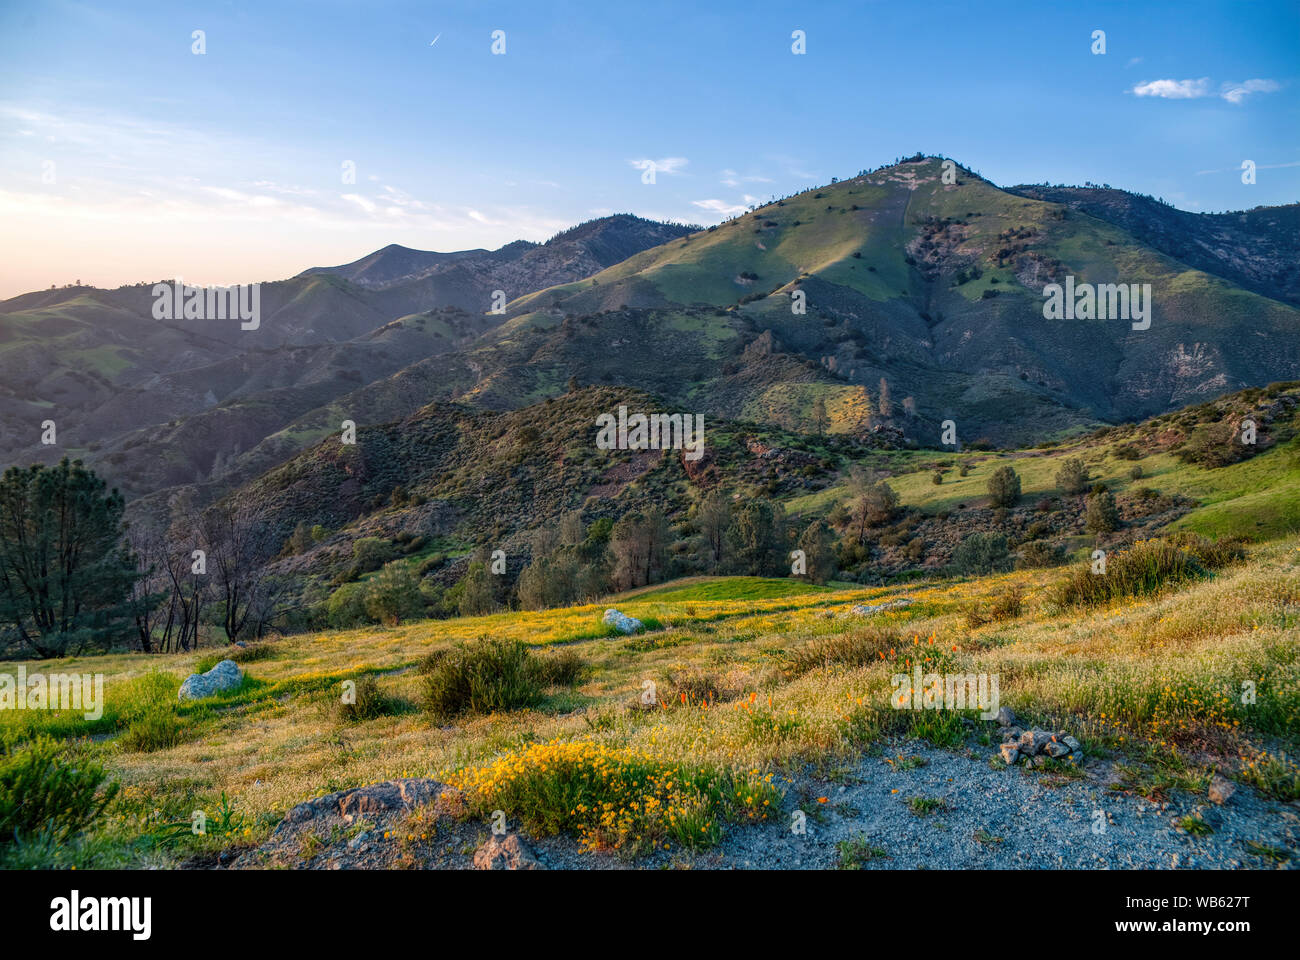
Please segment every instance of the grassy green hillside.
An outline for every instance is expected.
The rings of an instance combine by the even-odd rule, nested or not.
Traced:
[[[895,421],[910,434],[926,439],[939,419],[953,418],[969,437],[1036,438],[1099,418],[1113,421],[1146,417],[1233,389],[1291,377],[1300,371],[1300,315],[1293,307],[1249,292],[1148,247],[1117,226],[1048,202],[1012,195],[957,167],[956,183],[944,183],[940,159],[907,162],[770,203],[716,227],[643,252],[586,280],[529,294],[511,304],[523,316],[551,312],[580,315],[623,309],[666,311],[687,306],[719,308],[743,318],[755,333],[770,329],[785,352],[815,360],[825,376],[805,379],[863,386],[874,396],[881,376],[889,379],[895,404],[910,395],[919,416]],[[1043,287],[1068,275],[1083,283],[1151,284],[1153,315],[1150,330],[1135,331],[1123,320],[1046,321],[1042,315]],[[642,351],[628,381],[656,363],[651,345],[668,337],[648,330]],[[768,416],[785,405],[765,402],[762,392],[748,401],[747,411]],[[791,313],[793,292],[806,296],[808,313]],[[700,390],[705,395],[728,392],[734,384],[718,381]],[[788,375],[764,386],[764,391],[788,389]],[[1253,335],[1247,341],[1236,335],[1245,324]]]

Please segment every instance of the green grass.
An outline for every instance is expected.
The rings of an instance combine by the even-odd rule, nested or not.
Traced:
[[[916,796],[907,799],[908,808],[919,817],[925,817],[948,809],[947,802],[941,798],[932,798]]]
[[[793,578],[731,577],[698,577],[674,582],[658,587],[625,593],[611,599],[610,606],[622,599],[651,600],[665,602],[752,600],[802,596],[809,594],[834,592],[832,587],[821,586]]]
[[[1172,454],[1153,454],[1138,461],[1144,476],[1133,480],[1128,474],[1134,463],[1109,455],[1116,440],[1084,441],[1048,451],[1025,451],[1008,454],[965,452],[917,451],[894,456],[890,468],[901,473],[887,480],[904,505],[933,513],[959,506],[986,506],[988,480],[997,466],[1010,465],[1021,478],[1021,505],[1031,505],[1041,498],[1065,496],[1054,480],[1063,460],[1083,454],[1093,482],[1102,481],[1117,495],[1148,487],[1166,496],[1181,495],[1199,504],[1171,525],[1171,529],[1192,531],[1214,538],[1245,537],[1262,541],[1300,532],[1300,449],[1295,440],[1233,465],[1211,469],[1184,463]],[[845,483],[836,483],[816,492],[785,500],[786,512],[822,516],[849,494]],[[942,464],[946,472],[942,486],[932,484],[930,464]],[[955,467],[964,462],[970,466],[969,475],[960,478]]]
[[[861,869],[863,865],[874,860],[889,858],[886,850],[882,847],[872,845],[865,835],[859,834],[847,840],[840,841],[837,845],[837,850],[839,858],[839,869],[850,870]]]

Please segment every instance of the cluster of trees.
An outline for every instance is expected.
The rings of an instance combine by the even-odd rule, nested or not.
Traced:
[[[123,644],[149,653],[193,649],[203,629],[231,640],[262,633],[273,615],[283,584],[260,575],[261,566],[274,551],[267,528],[249,508],[225,502],[200,513],[181,502],[174,504],[173,522],[165,526],[128,528],[124,520],[124,499],[81,463],[65,459],[55,466],[10,467],[0,478],[0,648],[42,658],[100,652]]]
[[[826,583],[836,571],[835,538],[828,525],[819,519],[800,531],[788,522],[782,505],[760,498],[738,501],[718,490],[699,500],[685,520],[674,527],[659,506],[633,512],[613,523],[603,518],[585,528],[578,514],[568,514],[554,531],[547,529],[534,534],[530,564],[520,573],[515,592],[520,606],[533,609],[594,600],[604,594],[627,590],[694,573],[766,576],[798,575],[817,583]]]
[[[321,621],[340,628],[370,622],[396,623],[417,616],[477,616],[509,607],[540,609],[594,601],[609,594],[698,573],[767,576],[798,576],[818,584],[828,582],[837,571],[837,537],[829,525],[820,519],[803,526],[789,522],[781,505],[761,498],[740,501],[718,490],[700,499],[686,517],[673,524],[658,505],[631,512],[616,521],[603,517],[586,524],[577,512],[566,514],[558,523],[534,530],[527,546],[529,561],[512,579],[506,572],[505,563],[483,548],[471,556],[459,581],[445,589],[423,575],[426,565],[400,558],[385,563],[376,574],[363,581],[343,583],[328,598]],[[872,504],[881,496],[873,487]],[[898,503],[889,490],[891,509]],[[867,507],[870,516],[880,508]]]

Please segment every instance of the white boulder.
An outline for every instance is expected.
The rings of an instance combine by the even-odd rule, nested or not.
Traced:
[[[243,673],[234,661],[228,659],[220,662],[206,673],[190,675],[182,684],[178,692],[178,700],[191,700],[200,699],[224,691],[238,688],[243,681]]]

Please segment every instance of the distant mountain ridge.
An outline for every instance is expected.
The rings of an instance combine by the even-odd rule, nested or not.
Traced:
[[[1060,204],[1118,226],[1144,242],[1184,263],[1228,279],[1246,289],[1300,307],[1300,203],[1215,214],[1186,212],[1150,197],[1107,187],[1053,187],[1045,185],[1021,185],[1005,189],[1011,194]]]
[[[257,331],[151,318],[149,286],[33,292],[0,304],[0,457],[9,462],[82,455],[135,498],[193,486],[205,501],[266,472],[338,429],[341,418],[372,425],[405,419],[431,403],[453,403],[469,411],[512,411],[560,396],[570,382],[642,390],[664,403],[722,420],[866,437],[881,430],[915,443],[936,443],[944,420],[954,420],[962,443],[1012,444],[1153,415],[1244,387],[1300,377],[1300,313],[1287,301],[1291,272],[1271,262],[1286,255],[1292,206],[1199,220],[1151,200],[1121,193],[1029,195],[1046,187],[1004,190],[941,157],[917,157],[778,200],[714,227],[696,229],[620,215],[579,224],[541,244],[519,241],[493,251],[426,252],[391,244],[354,262],[263,285],[263,323]],[[1042,317],[1042,289],[1069,276],[1083,283],[1151,283],[1155,305],[1152,327],[1139,333],[1120,321],[1051,322]],[[36,425],[53,414],[60,424],[59,447],[38,447]],[[1180,236],[1195,237],[1187,263],[1172,255]],[[498,289],[511,300],[504,316],[487,312]],[[1256,235],[1270,252],[1259,265],[1248,256]]]
[[[619,262],[640,251],[696,231],[702,228],[651,221],[628,214],[619,214],[588,221],[568,229],[541,244],[518,240],[491,251],[480,249],[446,253],[417,250],[392,244],[353,262],[335,267],[311,268],[298,275],[333,274],[366,288],[386,288],[398,284],[428,282],[438,305],[473,309],[483,302],[482,291],[498,281],[511,299],[548,284],[538,282],[541,277],[563,274],[577,279]],[[468,285],[477,299],[470,303]]]
[[[519,241],[494,251],[424,252],[390,245],[346,267],[310,270],[291,279],[261,283],[261,323],[257,330],[243,331],[237,321],[154,320],[151,282],[104,290],[85,286],[36,291],[0,302],[0,463],[43,461],[70,452],[98,465],[130,494],[139,495],[183,483],[209,482],[223,477],[237,457],[301,416],[361,386],[384,378],[421,359],[463,346],[505,319],[489,313],[495,289],[513,298],[538,288],[579,279],[626,256],[687,232],[688,228],[620,214],[584,223],[541,244]],[[50,448],[39,444],[39,424],[52,416],[58,425],[59,445]]]

